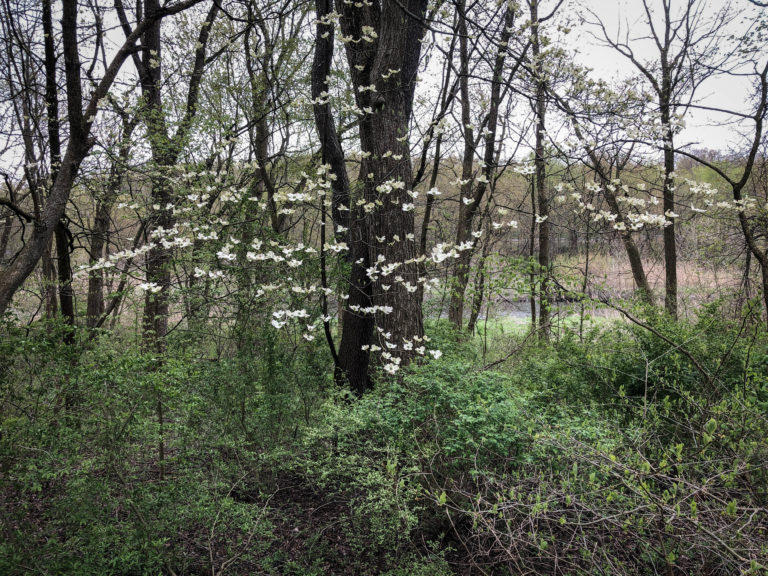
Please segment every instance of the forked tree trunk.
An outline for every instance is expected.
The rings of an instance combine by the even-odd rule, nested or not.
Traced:
[[[31,236],[16,258],[0,275],[0,315],[6,311],[15,293],[35,268],[53,236],[56,225],[63,215],[80,165],[94,143],[89,139],[91,122],[87,121],[97,114],[99,101],[106,96],[126,59],[133,53],[135,44],[147,28],[154,22],[147,17],[131,32],[108,65],[101,80],[94,86],[84,112],[81,84],[81,75],[79,59],[79,44],[77,36],[77,2],[73,0],[64,0],[62,8],[62,40],[65,68],[68,116],[70,137],[55,179],[51,187],[45,207],[36,221]],[[161,9],[153,16],[158,19],[180,12],[200,2],[202,0],[185,0]]]
[[[340,366],[352,389],[360,394],[370,387],[368,346],[376,342],[384,348],[385,339],[395,346],[392,352],[406,366],[414,352],[404,348],[405,343],[423,336],[421,301],[408,286],[416,286],[419,280],[413,211],[404,211],[402,205],[412,203],[410,193],[412,182],[410,151],[407,139],[426,12],[427,0],[409,0],[405,2],[384,1],[381,6],[339,2],[335,7],[341,14],[341,28],[344,35],[359,38],[365,34],[369,40],[347,45],[346,50],[358,107],[370,111],[362,116],[359,127],[361,150],[367,157],[361,162],[360,173],[362,196],[369,209],[359,208],[350,224],[352,269],[347,304],[342,313],[342,337],[339,352]],[[381,256],[385,264],[398,264],[397,270],[385,276],[368,273],[368,269]],[[387,182],[396,182],[398,187],[385,191],[378,187]],[[378,306],[375,316],[356,307],[365,307]],[[380,329],[381,339],[374,340],[373,325]],[[365,33],[369,26],[376,36]]]
[[[140,60],[133,60],[138,64],[142,91],[146,104],[146,121],[153,164],[160,173],[151,179],[151,202],[159,207],[153,215],[149,229],[150,241],[153,232],[171,229],[176,221],[170,208],[173,198],[165,172],[176,164],[179,155],[186,141],[193,120],[196,116],[200,85],[206,61],[206,50],[211,28],[218,14],[219,4],[212,3],[198,36],[184,114],[176,133],[170,137],[164,114],[161,88],[162,80],[162,61],[161,20],[156,16],[161,10],[159,0],[144,0],[144,14],[155,23],[146,28],[141,41],[142,54]],[[146,259],[147,281],[158,285],[159,291],[146,291],[143,321],[143,336],[145,348],[161,354],[165,351],[170,306],[169,293],[171,282],[171,252],[158,240],[148,253]]]
[[[514,22],[514,5],[509,3],[504,13],[503,27],[494,61],[493,74],[483,156],[483,178],[474,187],[472,180],[476,142],[470,116],[470,99],[468,87],[469,69],[469,53],[467,45],[466,2],[462,2],[458,7],[459,15],[458,27],[460,54],[460,88],[464,141],[464,152],[462,166],[462,180],[456,238],[456,244],[460,245],[472,241],[473,223],[489,184],[493,180],[495,172],[497,145],[496,141],[500,106],[502,97],[503,78],[508,46]],[[457,329],[461,329],[464,315],[464,296],[469,278],[469,271],[473,250],[462,250],[454,265],[449,308],[449,319]]]

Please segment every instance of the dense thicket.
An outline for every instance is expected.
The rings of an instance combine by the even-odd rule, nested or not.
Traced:
[[[0,172],[0,572],[103,574],[768,574],[768,233],[768,176],[764,127],[768,99],[766,16],[759,3],[647,0],[626,7],[617,25],[605,10],[552,1],[222,0],[54,1],[0,0]],[[609,52],[627,66],[609,81],[581,62],[584,45]],[[695,123],[708,122],[730,141],[695,142]],[[726,85],[733,95],[725,103],[713,97]]]

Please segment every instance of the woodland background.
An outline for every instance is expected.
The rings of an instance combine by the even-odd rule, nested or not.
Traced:
[[[7,574],[667,574],[768,574],[768,168],[765,126],[768,89],[765,4],[754,0],[635,0],[617,20],[568,0],[482,2],[467,0],[134,0],[0,0],[0,547],[0,572]],[[614,57],[622,73],[607,78],[588,66],[590,50]],[[717,140],[702,139],[709,123]]]

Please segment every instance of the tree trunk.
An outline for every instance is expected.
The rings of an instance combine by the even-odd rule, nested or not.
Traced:
[[[353,224],[350,231],[352,265],[348,298],[341,314],[342,333],[338,351],[339,369],[335,375],[338,383],[346,382],[357,395],[361,395],[372,387],[369,371],[370,359],[369,348],[373,340],[374,323],[374,315],[359,312],[358,310],[371,307],[373,302],[372,284],[366,273],[369,261],[368,242],[368,231],[366,226]],[[355,222],[361,222],[363,215],[356,212]]]
[[[474,333],[482,307],[484,297],[486,278],[486,268],[491,246],[491,232],[489,224],[490,218],[487,209],[484,217],[486,221],[485,230],[486,234],[481,257],[474,281],[474,292],[472,306],[468,323],[467,329],[470,334]]]
[[[753,232],[750,227],[745,213],[742,210],[738,215],[739,222],[746,242],[749,249],[759,264],[761,273],[762,292],[763,302],[766,314],[766,328],[768,331],[768,253],[761,249]],[[736,185],[732,184],[733,197],[735,201],[742,201],[741,189],[748,177],[748,172],[745,170],[745,175],[740,183]]]
[[[340,366],[354,391],[363,392],[371,385],[368,377],[369,351],[361,349],[373,343],[374,317],[368,312],[352,307],[376,305],[375,324],[379,330],[381,348],[406,365],[414,354],[404,346],[423,335],[421,303],[413,289],[419,283],[413,211],[403,211],[403,205],[412,202],[410,193],[412,181],[410,151],[407,139],[420,52],[427,0],[408,0],[403,7],[394,2],[384,2],[379,10],[337,2],[337,9],[341,14],[341,29],[345,36],[360,37],[364,26],[370,26],[377,36],[355,45],[347,43],[346,50],[358,107],[372,110],[361,118],[359,127],[361,150],[367,156],[361,163],[360,173],[363,197],[368,208],[361,207],[351,225],[353,263],[348,302],[342,314],[342,338],[339,353]],[[379,267],[393,265],[397,268],[389,272],[366,270],[374,263]]]
[[[608,181],[602,178],[601,181],[604,195],[611,211],[617,215],[616,222],[623,224],[625,229],[619,232],[621,239],[629,260],[634,282],[641,300],[650,305],[654,305],[654,297],[645,273],[641,255],[632,235],[628,224],[621,211],[615,195],[607,187]]]
[[[346,169],[344,153],[339,138],[330,104],[327,100],[329,87],[327,80],[330,74],[333,57],[334,33],[334,23],[322,24],[323,19],[332,11],[332,0],[315,0],[317,20],[315,46],[311,77],[311,94],[314,101],[313,108],[316,128],[320,139],[323,163],[330,165],[330,173],[336,177],[331,180],[332,198],[331,215],[334,226],[333,232],[337,242],[346,241],[348,236],[350,208],[349,178]],[[339,233],[339,227],[346,231]]]
[[[58,88],[56,74],[56,57],[50,0],[43,0],[42,19],[44,35],[44,45],[45,93],[48,140],[52,182],[56,180],[61,160],[60,125],[59,121]],[[56,246],[60,309],[66,323],[72,327],[75,323],[75,318],[69,245],[69,233],[62,219],[56,225],[54,234]],[[53,272],[49,248],[43,252],[43,271],[48,281],[53,282]],[[46,289],[48,306],[50,306],[53,289],[53,283]],[[65,337],[68,343],[74,342],[74,334],[70,331]]]
[[[472,177],[476,142],[470,116],[470,100],[468,87],[469,67],[469,56],[467,44],[466,2],[461,2],[457,8],[459,15],[458,33],[460,37],[460,86],[463,132],[465,141],[462,168],[462,180],[457,227],[456,244],[460,245],[472,241],[472,229],[474,220],[489,184],[493,180],[495,172],[496,141],[499,111],[502,97],[503,76],[508,44],[514,22],[514,8],[512,4],[508,4],[494,62],[493,74],[483,157],[483,178],[473,187]],[[461,250],[454,266],[451,298],[449,308],[449,319],[457,329],[461,329],[463,323],[464,307],[464,295],[468,281],[473,249]]]
[[[764,307],[766,312],[766,327],[768,330],[768,258],[764,256],[760,262],[762,285],[762,291]]]
[[[419,255],[424,257],[419,264],[419,275],[426,281],[426,259],[428,236],[435,196],[432,194],[427,193],[425,209],[421,225],[419,244]],[[435,155],[431,172],[428,190],[433,190],[436,186],[441,160],[443,132],[436,137],[435,151]],[[424,282],[420,282],[418,286],[417,297],[422,304],[424,300],[425,286]]]
[[[146,120],[153,163],[160,174],[152,179],[151,198],[152,204],[160,206],[150,220],[149,235],[151,241],[152,233],[166,231],[174,227],[175,219],[169,207],[172,201],[172,195],[164,172],[175,164],[185,143],[193,120],[196,114],[199,90],[206,59],[206,49],[212,25],[218,14],[218,5],[213,2],[200,29],[196,46],[194,63],[187,94],[187,100],[182,120],[174,136],[170,138],[164,114],[161,89],[162,79],[161,19],[156,16],[160,11],[159,0],[144,0],[144,15],[154,23],[146,29],[141,41],[142,55],[140,66],[141,89],[146,102]],[[155,292],[148,290],[145,295],[145,307],[143,321],[144,347],[161,354],[165,351],[169,309],[169,293],[171,282],[171,252],[158,240],[146,255],[147,281],[158,286],[159,290]]]
[[[572,126],[577,137],[585,146],[587,154],[591,162],[591,167],[599,180],[603,194],[612,213],[617,215],[616,222],[624,227],[620,232],[620,236],[629,260],[635,285],[642,301],[652,306],[654,305],[654,298],[647,279],[640,253],[632,236],[630,226],[621,211],[615,195],[609,187],[611,176],[611,169],[606,171],[595,149],[586,144],[587,140],[581,129],[577,116],[567,102],[559,98],[557,99],[572,120]]]
[[[550,288],[550,237],[549,204],[546,186],[546,162],[544,146],[546,123],[546,85],[541,58],[541,53],[538,12],[538,0],[533,0],[530,5],[532,28],[532,49],[536,89],[535,112],[536,117],[535,154],[534,160],[536,192],[538,202],[539,226],[538,274],[540,279],[538,292],[539,300],[539,318],[540,338],[547,343],[551,335],[550,302],[549,296]]]
[[[50,239],[41,255],[41,262],[43,282],[43,294],[45,305],[45,319],[52,319],[56,317],[58,313],[58,303],[56,291],[56,270],[53,263],[52,252],[52,242]]]
[[[146,104],[145,113],[151,153],[155,171],[160,171],[172,165],[175,159],[167,131],[162,103],[161,85],[162,77],[162,51],[160,22],[156,21],[145,32],[141,40],[142,65],[140,71],[141,88]],[[171,282],[170,265],[170,251],[158,240],[146,255],[146,282],[158,285],[159,291],[146,290],[143,320],[143,344],[146,349],[161,354],[165,351],[169,306],[168,294]],[[171,200],[170,192],[162,174],[151,179],[151,204],[159,207],[149,220],[148,238],[151,242],[153,232],[172,229],[174,218],[167,205]],[[151,18],[159,9],[159,0],[144,0],[144,14]]]
[[[50,242],[56,225],[63,214],[76,173],[84,154],[76,144],[70,144],[62,162],[62,166],[40,219],[34,226],[31,237],[16,259],[0,276],[0,314],[6,311],[15,292],[34,269]]]
[[[751,270],[751,264],[752,254],[747,245],[746,250],[745,267],[743,279],[743,290],[745,301],[751,299],[751,282],[750,278]]]
[[[535,334],[537,330],[537,287],[538,265],[535,248],[536,240],[536,227],[537,211],[536,192],[533,178],[529,183],[531,203],[531,221],[529,233],[529,264],[530,268],[529,277],[529,285],[530,291],[529,300],[531,320],[531,333]]]
[[[466,15],[466,1],[462,0],[457,6],[460,63],[459,77],[460,87],[462,132],[464,141],[458,217],[455,245],[461,245],[470,241],[475,208],[474,203],[466,204],[465,200],[471,200],[473,187],[472,178],[474,165],[475,145],[474,130],[471,123],[471,104],[469,92],[469,57]],[[449,320],[459,331],[462,327],[464,312],[464,296],[469,276],[469,270],[472,254],[472,250],[462,250],[457,259],[454,267],[449,308]]]
[[[55,234],[57,261],[58,285],[60,308],[64,321],[68,326],[73,328],[75,324],[74,295],[72,284],[72,273],[70,255],[70,233],[61,219],[56,225]],[[74,342],[74,333],[70,329],[65,336],[66,343],[71,344]]]
[[[668,131],[664,140],[664,162],[663,207],[665,215],[675,211],[675,181],[674,177],[675,165],[675,155],[672,130],[670,124],[671,117],[669,99],[669,85],[665,74],[664,85],[662,103],[662,126],[667,127]],[[668,218],[669,223],[663,230],[664,259],[665,263],[665,309],[673,319],[678,319],[678,301],[677,260],[675,224],[675,218]]]
[[[93,227],[91,234],[89,251],[90,255],[89,264],[93,264],[102,258],[110,223],[110,211],[106,202],[100,200],[97,204]],[[89,272],[86,315],[86,324],[89,329],[93,329],[96,325],[104,311],[104,300],[103,289],[104,279],[103,270],[99,269]]]
[[[9,213],[6,217],[3,225],[2,234],[0,234],[0,262],[6,259],[5,258],[7,248],[13,226],[13,216]]]

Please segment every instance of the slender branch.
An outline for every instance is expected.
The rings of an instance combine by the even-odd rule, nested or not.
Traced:
[[[0,206],[4,206],[8,208],[12,211],[18,216],[22,218],[28,222],[32,222],[36,219],[32,215],[26,212],[20,208],[10,201],[4,199],[0,199]]]

